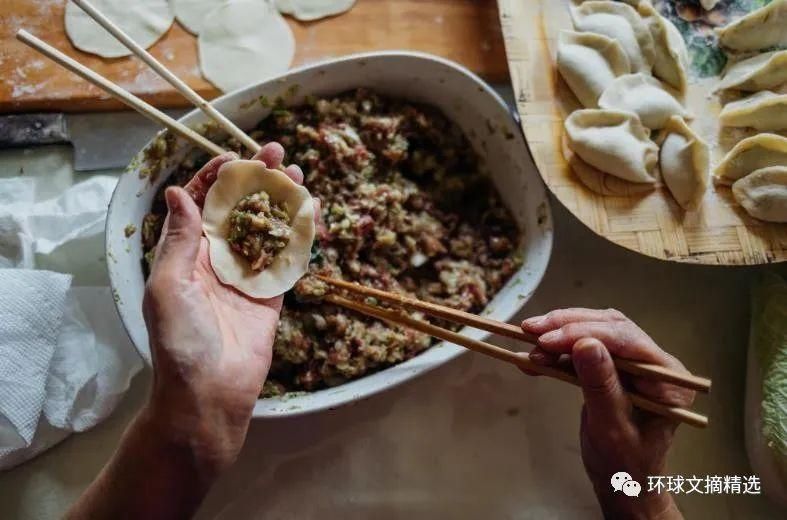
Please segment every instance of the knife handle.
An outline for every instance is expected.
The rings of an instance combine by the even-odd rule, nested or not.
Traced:
[[[0,116],[0,148],[21,147],[34,145],[55,144],[61,144],[70,142],[65,116],[61,113],[32,113],[30,114],[13,114]]]

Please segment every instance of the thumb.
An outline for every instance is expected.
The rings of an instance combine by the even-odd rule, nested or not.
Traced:
[[[631,404],[622,387],[615,367],[607,349],[600,341],[590,338],[578,340],[574,345],[572,351],[572,362],[577,373],[583,393],[589,421],[601,423],[606,427],[611,427],[627,422],[630,414]]]
[[[170,187],[165,190],[165,199],[168,209],[168,215],[164,228],[164,232],[157,248],[154,268],[170,275],[177,276],[187,276],[191,274],[198,255],[202,233],[202,222],[200,213],[196,204],[184,189],[177,187]]]

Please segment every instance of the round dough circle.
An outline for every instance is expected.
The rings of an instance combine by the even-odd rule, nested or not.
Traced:
[[[289,26],[280,14],[269,3],[256,0],[239,0],[221,4],[208,14],[209,23],[204,26],[198,37],[201,70],[205,77],[222,91],[226,92],[261,82],[277,74],[287,71],[292,61],[295,51],[295,39]]]
[[[174,20],[174,14],[167,0],[93,0],[91,4],[131,37],[136,42],[144,48],[150,47],[163,35],[167,32]],[[73,2],[68,2],[65,11],[65,28],[67,34],[75,48],[107,58],[116,58],[133,54],[128,49]]]
[[[350,10],[354,5],[356,0],[276,0],[276,6],[280,12],[291,15],[301,21],[311,21],[326,17],[337,15]]]
[[[236,160],[224,164],[220,169],[216,181],[207,193],[203,210],[203,230],[208,240],[211,264],[219,280],[254,298],[272,298],[290,290],[308,270],[312,245],[316,231],[313,200],[307,189],[295,183],[283,171],[268,169],[261,161]],[[272,264],[262,271],[253,271],[246,260],[232,250],[227,239],[229,214],[243,197],[261,191],[266,191],[274,202],[286,204],[291,220],[292,235],[288,244],[275,258]]]
[[[216,7],[216,0],[172,0],[174,12],[177,19],[183,27],[193,34],[198,35],[201,31],[203,22],[207,17],[208,13]]]

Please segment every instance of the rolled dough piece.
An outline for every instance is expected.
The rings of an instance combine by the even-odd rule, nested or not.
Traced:
[[[225,92],[261,82],[277,74],[285,72],[289,67],[295,54],[295,39],[289,26],[280,14],[269,4],[260,0],[237,0],[220,4],[206,16],[211,21],[203,27],[198,38],[198,42],[201,68],[204,76],[219,89]]]
[[[207,193],[203,213],[203,229],[208,240],[211,265],[220,281],[254,298],[272,298],[290,290],[307,271],[311,257],[311,250],[316,231],[313,200],[307,189],[294,183],[283,171],[268,169],[261,161],[236,160],[224,164],[220,169],[216,181]],[[265,190],[270,196],[272,202],[285,205],[290,216],[291,237],[286,247],[279,252],[272,264],[262,271],[252,271],[249,262],[233,251],[227,239],[230,213],[243,197]]]
[[[207,17],[208,13],[216,7],[216,0],[171,0],[175,16],[182,26],[193,34],[198,35],[201,31],[203,22]]]
[[[92,4],[133,39],[137,43],[144,48],[150,47],[163,35],[167,32],[174,20],[174,13],[167,0],[92,0]],[[67,2],[65,12],[65,30],[75,48],[107,58],[115,58],[133,54],[78,6],[72,2]]]
[[[275,0],[277,8],[281,13],[291,15],[297,19],[303,21],[311,21],[326,17],[337,15],[350,10],[354,5],[356,0]]]

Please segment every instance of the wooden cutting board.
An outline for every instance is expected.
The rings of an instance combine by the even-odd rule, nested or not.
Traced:
[[[595,233],[623,247],[655,258],[683,262],[720,265],[756,265],[787,260],[787,224],[766,223],[752,218],[734,201],[729,186],[711,186],[698,210],[684,213],[663,185],[645,193],[633,193],[632,185],[607,175],[602,179],[595,169],[580,171],[596,190],[591,190],[583,183],[567,160],[571,158],[564,146],[564,120],[574,110],[582,107],[556,70],[557,37],[561,29],[572,29],[567,0],[498,0],[512,81],[523,128],[534,160],[545,183],[564,206]],[[687,96],[688,109],[695,115],[691,125],[710,145],[714,167],[739,140],[755,132],[720,129],[718,121],[722,101],[711,93],[717,81],[715,75],[723,65],[724,55],[708,47],[705,36],[711,27],[683,26],[687,31],[684,36],[702,55],[694,54],[693,77]],[[727,12],[727,3],[707,17],[714,23],[725,23],[742,12]],[[675,4],[662,0],[652,0],[662,13],[676,16]]]
[[[296,36],[297,48],[294,66],[352,53],[389,49],[405,49],[432,53],[461,63],[491,82],[508,82],[507,66],[495,0],[359,0],[351,11],[336,17],[304,24],[287,18]],[[42,57],[15,39],[16,30],[24,28],[147,101],[159,107],[185,107],[184,99],[136,58],[104,59],[75,50],[65,33],[63,19],[65,0],[3,0],[0,21],[0,112],[43,111],[87,111],[115,109],[120,105],[94,87]],[[154,56],[206,98],[215,97],[219,92],[201,77],[198,64],[196,39],[176,22],[164,37],[149,49]]]

